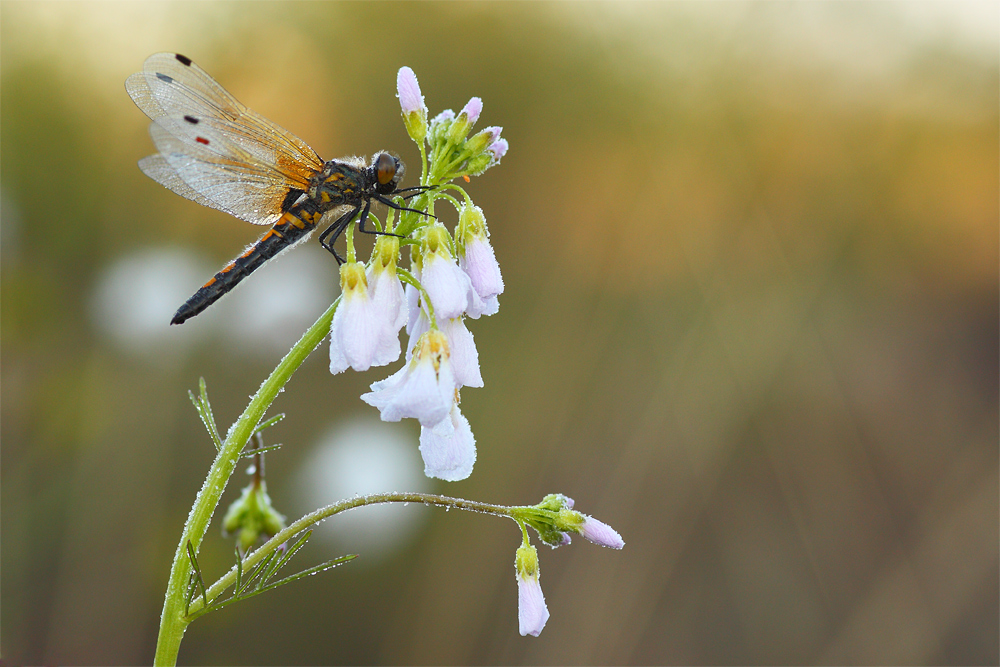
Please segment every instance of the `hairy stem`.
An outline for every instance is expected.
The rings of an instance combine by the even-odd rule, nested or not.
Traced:
[[[154,661],[155,665],[176,665],[181,640],[191,619],[185,615],[186,594],[193,566],[185,550],[189,541],[197,553],[226,486],[240,458],[241,451],[281,389],[314,349],[319,345],[329,332],[333,315],[340,301],[339,297],[330,308],[309,328],[278,365],[253,397],[243,413],[230,429],[187,518],[173,561],[166,591]]]
[[[244,559],[241,566],[244,572],[249,571],[295,535],[324,519],[347,510],[369,505],[389,503],[421,503],[426,505],[458,509],[511,518],[515,508],[431,494],[410,492],[389,492],[387,493],[373,494],[346,499],[310,512],[278,533]],[[235,565],[231,570],[207,589],[207,597],[211,602],[236,581],[237,569]],[[205,604],[200,596],[192,602],[189,613],[193,615],[202,609]]]

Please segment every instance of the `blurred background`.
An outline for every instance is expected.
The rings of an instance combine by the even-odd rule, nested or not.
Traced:
[[[394,77],[402,64],[415,69],[432,114],[480,95],[486,106],[479,125],[501,125],[511,148],[502,165],[466,186],[486,213],[506,283],[499,315],[472,322],[486,387],[462,392],[480,454],[472,477],[454,485],[423,478],[414,423],[384,425],[358,395],[396,368],[330,376],[325,345],[311,357],[271,408],[288,416],[266,436],[285,447],[268,458],[268,486],[276,508],[290,518],[357,492],[421,489],[503,504],[530,504],[555,491],[619,530],[628,545],[619,553],[584,542],[540,552],[542,583],[552,617],[539,639],[518,636],[513,558],[521,536],[514,525],[480,516],[412,507],[361,511],[325,522],[297,561],[303,567],[350,551],[362,556],[348,565],[198,620],[188,630],[179,658],[186,664],[992,664],[998,663],[998,183],[998,7],[996,3],[67,3],[6,1],[0,4],[2,269],[2,654],[10,662],[132,664],[151,661],[168,570],[184,519],[215,452],[186,394],[204,376],[221,430],[227,428],[286,350],[338,293],[336,264],[313,241],[269,264],[221,303],[179,328],[166,325],[177,306],[263,230],[178,197],[142,175],[135,162],[154,151],[145,119],[122,86],[152,52],[178,51],[191,57],[250,107],[302,137],[326,159],[391,149],[415,166],[419,157],[400,120]],[[201,566],[212,581],[231,565],[233,542],[220,534],[218,516],[202,549]],[[248,480],[240,470],[225,493],[222,512]]]

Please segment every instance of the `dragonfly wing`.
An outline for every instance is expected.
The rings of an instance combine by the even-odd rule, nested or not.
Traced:
[[[257,224],[272,224],[282,213],[281,207],[291,189],[306,190],[311,177],[324,166],[320,157],[306,144],[292,134],[245,107],[203,70],[185,57],[171,53],[160,53],[147,58],[143,71],[132,75],[126,80],[126,89],[139,108],[154,121],[149,129],[166,165],[175,172],[173,176],[164,171],[162,162],[155,160],[149,164],[152,178],[181,195]],[[209,203],[190,195],[189,190],[198,194]],[[178,187],[178,178],[187,188]]]
[[[208,199],[192,188],[181,178],[177,172],[161,154],[155,154],[140,160],[138,164],[142,172],[152,179],[179,195],[205,206],[218,209],[220,208],[218,204]]]
[[[163,159],[187,187],[211,202],[210,206],[255,224],[274,224],[283,212],[282,207],[290,189],[304,190],[309,184],[290,181],[280,177],[265,165],[248,160],[224,140],[209,134],[212,138],[199,137],[209,142],[204,144],[177,131],[177,127],[164,127],[165,119],[160,118],[150,126],[150,133]]]

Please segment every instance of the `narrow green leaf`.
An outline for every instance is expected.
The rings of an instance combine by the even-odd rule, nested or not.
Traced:
[[[313,532],[311,529],[306,531],[294,545],[287,550],[274,570],[276,571],[285,565],[295,554],[299,550],[303,547],[311,536]]]
[[[278,443],[270,446],[264,447],[257,449],[247,450],[245,449],[241,454],[241,458],[248,458],[252,457],[257,454],[279,449],[283,447],[283,444]]]
[[[218,451],[222,449],[222,441],[218,431],[207,395],[207,389],[204,378],[199,378],[199,386],[200,394],[196,397],[190,390],[188,393],[193,404],[215,445]]]
[[[234,603],[251,598],[265,591],[273,589],[304,577],[331,569],[356,558],[358,554],[352,554],[337,558],[307,569],[273,583],[265,587],[253,590],[247,593],[233,596],[221,602],[216,602],[210,607],[204,607],[189,617],[191,621],[209,612],[226,607]]]
[[[219,450],[222,446],[222,441],[214,417],[208,397],[206,383],[203,377],[199,377],[199,391],[201,399],[205,409],[210,427],[210,432],[213,438],[218,445]]]
[[[335,567],[356,558],[358,554],[350,554],[326,562],[294,574],[272,583],[257,592],[263,592],[291,582]]]
[[[270,563],[259,580],[256,587],[259,588],[265,584],[274,574],[283,563],[284,559],[280,557],[269,559]],[[275,550],[271,555],[278,555],[278,550]]]
[[[235,551],[237,572],[236,577],[236,582],[233,591],[234,596],[238,593],[241,588],[242,584],[243,569],[242,568],[242,556],[237,546],[234,550]]]
[[[274,559],[277,554],[275,552],[271,552],[262,562],[258,563],[248,575],[244,584],[244,590],[250,588],[252,584],[259,579],[268,566]],[[258,582],[254,588],[259,588],[262,584]]]
[[[285,418],[285,413],[281,413],[259,424],[256,428],[251,435],[251,437],[264,430],[272,426]]]
[[[191,541],[188,539],[187,546],[187,551],[192,565],[193,573],[196,577],[198,585],[203,597],[204,606],[208,608],[207,591]]]

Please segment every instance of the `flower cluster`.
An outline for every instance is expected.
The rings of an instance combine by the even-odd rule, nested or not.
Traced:
[[[538,505],[516,508],[514,515],[522,528],[523,540],[515,555],[515,570],[518,587],[518,614],[520,635],[538,636],[549,618],[549,614],[540,585],[540,573],[537,550],[529,543],[526,526],[532,527],[543,542],[554,548],[571,543],[570,533],[575,533],[596,544],[620,550],[624,545],[622,538],[613,528],[594,518],[573,510],[574,500],[561,494],[549,494]]]
[[[384,422],[414,417],[421,424],[420,449],[428,476],[455,482],[470,476],[477,452],[470,424],[459,409],[461,387],[483,387],[477,349],[465,319],[496,314],[504,287],[483,212],[453,180],[478,175],[499,162],[509,148],[498,127],[490,127],[468,137],[482,110],[482,100],[473,97],[458,115],[449,109],[430,120],[414,73],[405,66],[397,76],[397,90],[407,131],[421,149],[421,183],[394,225],[392,210],[384,231],[394,234],[379,236],[367,265],[355,260],[352,234],[347,234],[348,261],[339,268],[342,296],[331,326],[331,372],[340,373],[349,367],[358,371],[395,362],[400,356],[399,331],[405,326],[409,339],[404,367],[388,378],[374,383],[361,399],[379,409]],[[459,219],[453,235],[433,214],[436,201],[446,201],[455,207]],[[399,267],[402,244],[410,248],[410,270]]]

